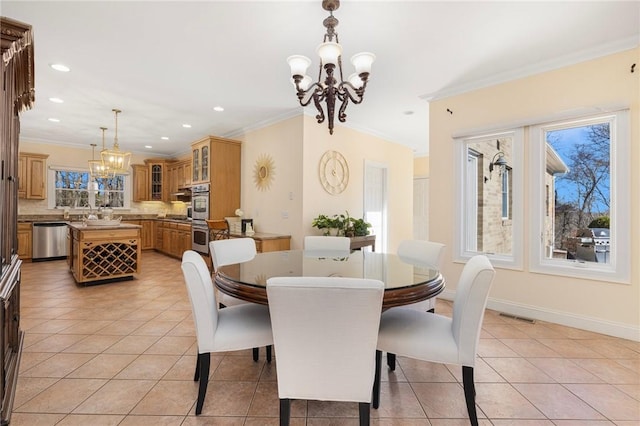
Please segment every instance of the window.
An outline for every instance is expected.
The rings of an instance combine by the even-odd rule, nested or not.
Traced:
[[[487,254],[494,264],[512,268],[521,268],[522,258],[522,191],[513,191],[522,186],[522,162],[523,130],[515,130],[507,132],[482,135],[455,139],[457,158],[461,160],[456,162],[456,174],[460,179],[460,191],[457,198],[457,218],[455,254],[457,259],[465,260],[479,253]]]
[[[533,203],[530,242],[537,245],[531,247],[531,267],[533,271],[613,281],[628,281],[630,243],[628,234],[630,209],[628,188],[629,170],[629,134],[628,111],[577,119],[560,121],[531,127],[530,132],[532,170],[531,191]]]
[[[98,178],[92,181],[88,171],[78,170],[60,167],[51,167],[49,171],[49,208],[97,208],[101,207],[122,208],[129,208],[129,180],[127,175],[117,175],[111,178]]]

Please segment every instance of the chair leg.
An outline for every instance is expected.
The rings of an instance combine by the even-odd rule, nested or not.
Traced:
[[[266,358],[268,363],[270,363],[272,360],[272,345],[268,345],[267,347],[266,345]]]
[[[370,403],[363,402],[359,402],[359,425],[362,426],[369,426],[370,424]]]
[[[202,414],[201,413],[206,393],[208,382],[210,366],[210,353],[205,353],[198,354],[198,361],[200,373],[199,386],[198,396],[196,408],[196,415]]]
[[[381,369],[382,352],[376,349],[375,366],[375,370],[373,390],[372,401],[372,405],[374,409],[378,409],[379,405],[380,395]]]
[[[477,414],[476,410],[475,399],[476,394],[475,391],[474,378],[474,374],[473,367],[465,366],[462,367],[463,383],[464,391],[468,414],[469,416],[471,426],[478,426]]]
[[[290,399],[283,398],[285,399],[280,399],[280,426],[289,426],[290,420],[290,406],[291,402]]]
[[[428,310],[425,312],[434,313],[435,313],[435,308],[432,308]]]
[[[194,377],[193,381],[198,381],[200,376],[200,360],[199,355],[196,360],[196,365]]]
[[[396,354],[390,353],[388,351],[387,356],[387,364],[389,368],[391,371],[395,371],[396,365]]]
[[[253,348],[253,358],[254,362],[257,362],[259,358],[259,348]]]

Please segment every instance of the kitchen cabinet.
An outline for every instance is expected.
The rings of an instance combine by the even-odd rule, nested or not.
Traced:
[[[191,160],[183,160],[169,165],[167,169],[169,188],[169,195],[174,194],[187,187],[190,186],[191,180]]]
[[[43,200],[46,199],[46,161],[49,156],[45,154],[25,153],[20,153],[18,161],[18,198]]]
[[[141,245],[141,249],[144,250],[153,249],[155,246],[155,235],[154,220],[128,220],[126,221],[122,221],[122,223],[132,224],[141,226],[140,237]]]
[[[181,259],[184,251],[191,249],[191,225],[186,223],[181,223],[169,220],[160,221],[157,221],[156,233],[161,234],[160,240],[160,244],[156,246],[157,250],[167,255]]]
[[[133,194],[132,199],[136,202],[145,201],[149,201],[150,197],[150,188],[149,167],[146,165],[132,165],[133,173]]]
[[[32,259],[32,223],[18,223],[17,228],[18,255],[22,261]]]
[[[170,161],[162,159],[146,159],[144,165],[132,165],[134,178],[133,189],[133,201],[160,201],[169,202],[169,184],[167,172]]]
[[[210,183],[209,214],[209,219],[219,219],[229,216],[234,216],[236,209],[240,207],[241,168],[241,142],[212,136],[208,136],[192,144],[192,184]]]

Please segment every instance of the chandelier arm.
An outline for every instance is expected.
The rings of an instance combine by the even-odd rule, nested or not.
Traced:
[[[362,87],[356,89],[350,82],[346,81],[340,82],[339,89],[347,95],[351,100],[355,104],[360,104],[363,100],[364,93],[366,88],[367,80],[365,80]],[[357,97],[353,97],[352,91],[354,92]]]
[[[341,96],[342,103],[339,109],[338,116],[339,121],[341,122],[345,122],[346,120],[346,115],[345,111],[348,105],[348,102],[351,97],[352,96],[343,96],[342,98]]]
[[[324,98],[324,93],[320,97],[318,92],[315,92],[312,96],[313,101],[315,106],[318,111],[318,113],[315,118],[316,118],[317,122],[320,123],[324,122],[325,118],[324,112],[322,108],[321,102]]]
[[[306,91],[299,88],[298,84],[296,84],[297,94],[299,101],[300,105],[304,107],[308,106],[312,99],[312,96],[319,93],[323,91],[323,89],[321,85],[317,83],[313,83]],[[305,97],[310,96],[307,98]]]

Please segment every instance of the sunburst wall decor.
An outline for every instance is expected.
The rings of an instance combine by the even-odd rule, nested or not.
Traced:
[[[253,172],[253,178],[257,189],[261,191],[266,191],[270,186],[273,180],[274,172],[275,168],[273,160],[270,156],[266,154],[262,154],[256,161]]]

